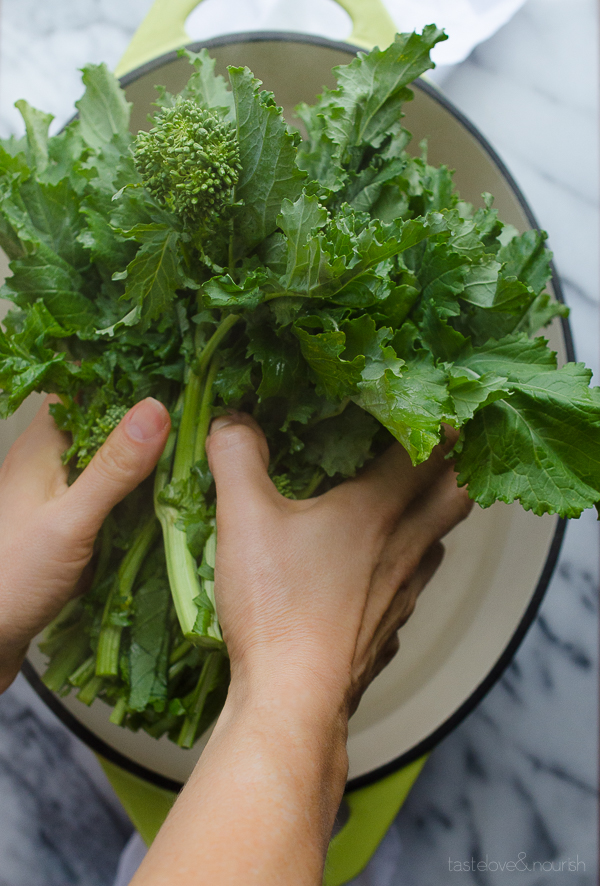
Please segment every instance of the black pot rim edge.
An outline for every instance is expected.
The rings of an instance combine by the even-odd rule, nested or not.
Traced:
[[[542,572],[528,606],[509,642],[495,665],[462,705],[432,733],[408,751],[386,764],[348,781],[345,791],[350,792],[372,784],[401,769],[428,753],[462,722],[474,709],[501,677],[519,648],[538,611],[556,565],[568,521],[558,517],[556,528]],[[26,658],[21,672],[37,694],[70,731],[101,757],[162,789],[177,793],[182,789],[182,784],[138,763],[115,749],[85,726],[63,705],[58,696],[46,687],[32,664]],[[302,33],[271,31],[234,33],[190,44],[185,48],[195,52],[240,42],[287,42],[308,43],[342,51],[354,56],[361,50],[351,44]],[[516,197],[532,228],[540,230],[536,219],[516,181],[499,155],[469,119],[432,85],[420,79],[412,85],[425,92],[452,114],[475,139],[497,167]],[[153,59],[120,78],[121,85],[125,87],[141,77],[177,59],[179,49]],[[561,318],[562,332],[568,361],[576,360],[570,326],[566,318]],[[564,295],[555,267],[552,262],[552,282],[557,300],[564,303]]]

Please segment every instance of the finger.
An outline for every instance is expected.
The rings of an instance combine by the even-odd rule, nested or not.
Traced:
[[[412,577],[428,549],[447,534],[452,528],[467,517],[474,503],[469,499],[465,488],[457,488],[455,474],[451,465],[425,493],[413,502],[403,515],[400,521],[385,543],[373,579],[372,588],[366,607],[371,610],[375,619],[381,618],[397,589]]]
[[[380,620],[374,636],[373,643],[377,650],[385,645],[391,636],[395,636],[398,630],[408,621],[414,610],[418,597],[429,582],[441,564],[444,554],[444,545],[438,541],[433,544],[425,553],[415,571],[409,580],[401,585],[396,592],[383,616]],[[369,613],[365,613],[365,619],[373,623],[375,617]]]
[[[67,468],[62,464],[61,457],[69,445],[69,437],[57,428],[53,418],[49,411],[49,406],[58,401],[58,397],[50,395],[46,399],[29,426],[12,446],[3,464],[3,489],[8,492],[12,487],[18,489],[20,498],[34,496],[37,501],[45,501],[54,496],[58,488],[66,487]]]
[[[64,495],[62,505],[63,515],[81,537],[94,536],[113,507],[145,479],[154,468],[164,448],[170,429],[170,420],[168,410],[154,398],[147,398],[134,406],[113,431],[80,476]]]
[[[447,455],[456,441],[456,433],[449,427],[445,442],[435,447],[429,459],[414,467],[406,450],[399,443],[395,443],[372,463],[355,479],[337,488],[337,496],[347,496],[349,507],[359,507],[367,520],[371,514],[383,524],[393,524],[413,500],[432,484],[443,473],[448,469]],[[336,490],[332,490],[331,496],[336,495]]]
[[[265,498],[272,501],[282,499],[268,475],[269,453],[265,435],[251,416],[241,413],[233,413],[227,416],[218,417],[212,423],[210,433],[207,439],[207,454],[210,468],[215,480],[218,506],[221,514],[235,514],[241,508],[251,508]]]
[[[415,499],[402,517],[401,521],[388,541],[388,548],[392,556],[413,550],[419,561],[427,549],[435,542],[440,540],[453,528],[470,515],[474,502],[469,498],[467,488],[457,486],[456,475],[453,466],[449,465],[446,470],[422,495]]]
[[[370,660],[356,685],[353,687],[349,704],[349,716],[351,717],[355,712],[364,693],[370,684],[392,660],[398,651],[400,646],[398,635],[395,632],[387,641],[383,647],[373,652]]]
[[[369,675],[369,684],[389,665],[400,649],[400,640],[397,631],[394,631],[387,639],[385,643],[379,651],[372,669]]]

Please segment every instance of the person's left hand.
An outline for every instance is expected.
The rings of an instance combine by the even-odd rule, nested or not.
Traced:
[[[68,437],[57,429],[47,407],[55,399],[49,396],[30,426],[14,444],[0,469],[0,692],[8,687],[18,672],[30,641],[52,620],[75,593],[83,571],[92,556],[95,538],[104,520],[112,508],[150,474],[162,453],[170,428],[169,413],[161,403],[149,398],[135,405],[123,419],[72,486],[67,486],[67,470],[60,460],[69,443]]]

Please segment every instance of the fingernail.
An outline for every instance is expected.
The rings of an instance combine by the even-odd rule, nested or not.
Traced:
[[[166,408],[158,401],[153,398],[147,398],[132,408],[126,419],[126,431],[132,440],[140,442],[149,440],[164,430],[167,425],[169,418]]]

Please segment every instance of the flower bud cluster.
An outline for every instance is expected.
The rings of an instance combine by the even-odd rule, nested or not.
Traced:
[[[215,112],[203,109],[191,100],[178,98],[175,106],[162,111],[156,116],[154,127],[148,132],[139,132],[134,149],[135,163],[149,191],[187,222],[206,220],[215,215],[230,198],[232,190],[238,179],[241,168],[238,145],[235,130]]]

